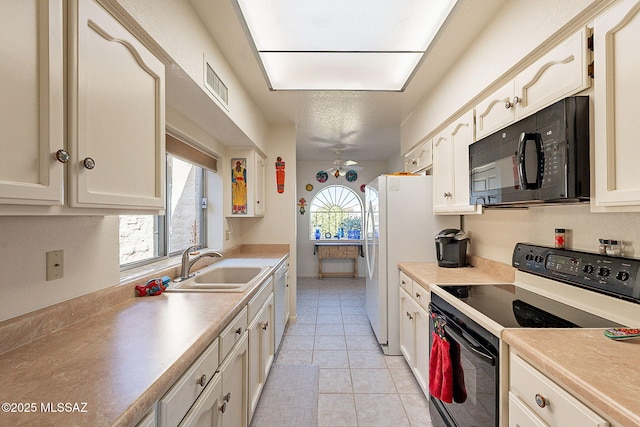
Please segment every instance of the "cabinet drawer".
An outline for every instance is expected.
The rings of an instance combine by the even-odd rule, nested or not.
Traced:
[[[428,312],[429,309],[430,295],[429,291],[428,291],[419,284],[413,280],[412,291],[411,297],[418,303],[418,305]]]
[[[250,323],[260,310],[265,302],[271,294],[273,290],[273,279],[270,277],[266,284],[263,285],[256,295],[249,301],[248,306],[248,322]]]
[[[218,346],[219,344],[217,338],[201,355],[191,366],[185,373],[159,401],[159,426],[164,427],[175,426],[179,423],[203,390],[218,368],[219,362]]]
[[[400,272],[400,287],[405,290],[408,294],[412,294],[413,281],[408,275],[401,271]]]
[[[248,325],[247,308],[245,307],[223,331],[219,336],[220,344],[220,361],[224,361],[225,358],[229,353],[235,344],[242,336]]]
[[[509,427],[550,427],[545,423],[536,415],[516,396],[513,393],[509,392]]]
[[[525,361],[516,355],[511,354],[510,361],[510,391],[525,403],[534,413],[551,426],[609,427],[609,423],[603,419],[590,409]]]

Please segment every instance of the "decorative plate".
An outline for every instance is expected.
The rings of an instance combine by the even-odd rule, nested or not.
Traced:
[[[316,180],[321,183],[322,183],[326,182],[328,178],[328,174],[324,171],[319,171],[316,175]]]
[[[312,191],[313,189],[313,185],[311,184],[307,184],[305,188],[306,188],[307,191]]]
[[[348,170],[345,176],[347,181],[349,182],[353,182],[356,181],[358,176],[356,171],[352,170]]]
[[[360,187],[360,191],[364,193],[365,191],[366,184],[362,184]]]

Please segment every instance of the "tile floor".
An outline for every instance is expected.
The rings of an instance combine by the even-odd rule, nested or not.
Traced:
[[[384,356],[371,329],[364,309],[365,287],[364,279],[327,278],[323,279],[297,278],[297,321],[288,327],[275,363],[311,363],[319,365],[318,426],[391,426],[395,427],[408,426],[431,427],[427,401],[402,356]]]

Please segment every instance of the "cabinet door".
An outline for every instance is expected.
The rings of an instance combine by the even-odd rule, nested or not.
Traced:
[[[433,196],[434,212],[447,211],[450,204],[453,193],[453,151],[452,142],[446,132],[442,132],[433,138],[433,178],[434,192]]]
[[[486,98],[475,106],[476,122],[476,138],[480,139],[513,122],[515,118],[515,109],[511,101],[514,93],[514,82],[511,81]]]
[[[69,19],[70,23],[69,74],[70,89],[69,104],[69,136],[71,157],[69,194],[71,207],[120,207],[157,210],[164,208],[164,98],[164,65],[112,16],[93,0],[71,1]]]
[[[270,296],[254,319],[248,327],[249,363],[248,381],[249,399],[249,422],[250,422],[256,407],[269,372],[274,359],[274,344],[275,346],[273,327],[273,296]]]
[[[245,427],[248,425],[248,364],[248,335],[245,333],[219,369],[222,376],[222,398],[225,405],[222,415],[222,426]]]
[[[536,415],[516,396],[513,393],[509,392],[509,427],[550,427]]]
[[[515,98],[511,102],[515,104],[516,119],[527,116],[552,103],[565,97],[569,96],[589,87],[592,79],[588,76],[588,63],[587,30],[584,28],[544,55],[518,75],[515,80]]]
[[[429,394],[428,388],[429,372],[429,317],[428,312],[421,308],[417,307],[414,313],[414,351],[415,357],[413,365],[413,371],[416,378],[425,395]]]
[[[594,22],[594,72],[597,83],[595,89],[595,205],[599,207],[620,206],[635,206],[635,210],[640,209],[640,172],[637,162],[638,147],[637,140],[640,131],[640,122],[637,117],[637,103],[640,98],[640,87],[637,80],[637,71],[640,67],[640,58],[637,45],[640,38],[640,0],[624,0],[616,3],[614,7],[598,17]]]
[[[275,357],[275,329],[274,327],[275,319],[274,300],[272,295],[265,305],[263,314],[260,318],[260,324],[261,336],[260,340],[261,350],[261,360],[262,382],[266,381]]]
[[[62,0],[2,0],[0,4],[0,101],[0,126],[3,135],[0,141],[0,204],[30,204],[61,205],[63,201],[63,186],[64,166],[54,158],[56,151],[63,148],[64,123],[63,66]]]
[[[452,213],[469,212],[481,212],[481,207],[470,205],[469,156],[469,146],[474,140],[474,132],[473,111],[470,111],[452,123],[449,129],[449,137],[452,146],[454,167],[453,174],[453,192],[450,203],[449,209]]]
[[[203,392],[193,405],[179,425],[181,427],[222,427],[222,415],[226,411],[227,403],[223,400],[222,389],[222,374],[216,374],[205,388]]]
[[[408,293],[401,289],[400,290],[400,349],[406,360],[409,366],[413,367],[415,354],[414,351],[415,330],[414,323],[414,315],[417,307]]]

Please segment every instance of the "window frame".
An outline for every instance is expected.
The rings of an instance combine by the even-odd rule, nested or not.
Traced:
[[[313,197],[309,205],[308,237],[310,241],[355,241],[362,240],[362,232],[364,224],[364,202],[355,190],[345,185],[339,184],[334,184],[323,187]],[[333,188],[339,188],[340,190],[353,197],[349,197],[349,201],[357,201],[359,208],[360,235],[360,239],[353,238],[349,238],[346,236],[338,238],[333,235],[329,238],[327,238],[321,233],[320,238],[316,239],[314,236],[314,231],[313,219],[314,213],[313,208],[316,201],[320,195],[324,192],[330,191]],[[340,206],[342,205],[335,204],[331,206]]]

